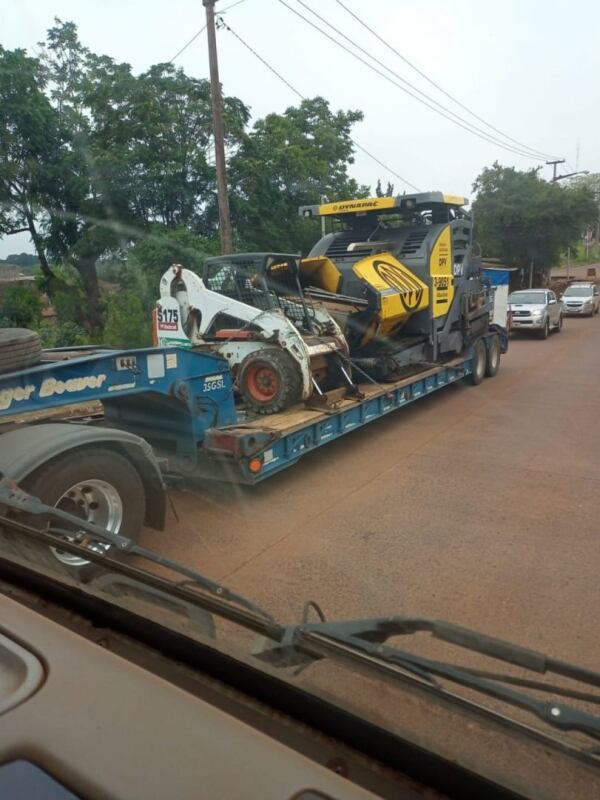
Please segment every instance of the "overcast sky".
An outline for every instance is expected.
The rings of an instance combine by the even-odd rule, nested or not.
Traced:
[[[416,3],[405,0],[344,0],[345,4],[399,52],[446,91],[487,122],[529,148],[565,157],[573,168],[600,171],[600,3],[595,0],[430,0]],[[391,169],[422,190],[437,189],[469,197],[476,174],[496,160],[523,169],[541,162],[509,152],[494,143],[482,140],[431,111],[356,60],[291,13],[279,0],[245,0],[224,15],[230,27],[305,96],[323,95],[334,109],[361,109],[365,120],[354,128],[353,137]],[[56,16],[77,23],[82,43],[94,51],[130,63],[135,71],[143,71],[153,63],[170,60],[204,24],[204,10],[199,0],[0,0],[0,41],[5,48],[35,48]],[[250,108],[255,118],[297,103],[299,99],[225,29],[218,32],[221,79],[226,93],[240,97]],[[486,127],[442,94],[369,33],[334,0],[302,0],[406,80],[478,127]],[[392,181],[399,192],[412,189],[359,151],[352,172],[359,181],[374,186],[378,178]],[[175,60],[189,75],[208,77],[205,32]],[[0,241],[0,256],[30,248],[25,234]],[[295,0],[284,0],[307,17],[311,14]],[[218,0],[217,9],[225,9],[236,0]]]

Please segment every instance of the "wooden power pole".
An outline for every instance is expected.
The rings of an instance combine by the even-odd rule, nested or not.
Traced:
[[[208,44],[214,138],[217,181],[220,238],[222,255],[233,252],[225,157],[223,125],[222,116],[222,99],[218,68],[214,8],[216,0],[202,0],[206,10],[206,24]]]
[[[565,159],[555,159],[557,160],[546,161],[546,164],[549,165],[553,166],[553,176],[552,181],[555,182],[557,181],[557,165],[563,163],[565,163]]]

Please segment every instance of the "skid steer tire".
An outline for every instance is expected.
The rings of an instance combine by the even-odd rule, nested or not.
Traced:
[[[279,412],[299,402],[302,396],[302,381],[300,369],[291,356],[283,351],[272,349],[254,351],[244,359],[240,367],[237,382],[239,391],[248,409],[261,414],[270,414]]]
[[[483,381],[486,372],[487,358],[487,352],[485,344],[482,339],[478,339],[474,342],[473,349],[473,370],[469,376],[469,380],[472,385],[479,385]]]
[[[0,373],[7,373],[17,371],[36,364],[40,361],[42,350],[40,337],[36,332],[22,328],[6,328],[0,330]]]
[[[69,451],[47,462],[23,481],[21,488],[48,505],[60,508],[77,516],[81,516],[102,527],[133,540],[137,540],[144,521],[146,502],[144,487],[141,478],[133,464],[123,455],[109,448],[97,447],[89,447],[79,450]],[[93,562],[80,558],[54,547],[51,554],[72,574],[82,581],[87,582],[102,569]],[[33,527],[44,528],[48,524],[46,518],[33,516],[28,521]],[[108,547],[108,555],[119,557],[114,547]]]
[[[498,336],[493,335],[489,340],[486,357],[486,364],[485,373],[486,377],[493,377],[497,374],[500,367],[501,350]]]

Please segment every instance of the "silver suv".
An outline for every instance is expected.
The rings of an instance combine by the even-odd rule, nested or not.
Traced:
[[[511,293],[508,298],[509,322],[509,332],[517,330],[535,330],[540,338],[546,339],[551,329],[558,332],[562,329],[563,315],[563,309],[554,292],[546,289],[530,289]]]
[[[582,282],[569,285],[562,296],[563,308],[565,314],[592,316],[599,313],[600,306],[600,297],[598,286],[593,283],[584,283]]]

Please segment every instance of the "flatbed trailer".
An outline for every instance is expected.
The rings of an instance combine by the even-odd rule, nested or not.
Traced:
[[[333,408],[314,409],[299,405],[276,414],[253,417],[236,408],[232,376],[226,361],[217,356],[184,348],[154,348],[130,350],[91,349],[84,351],[45,351],[43,362],[36,366],[0,376],[0,472],[26,488],[57,484],[57,470],[67,470],[74,459],[83,459],[82,478],[93,483],[94,461],[85,462],[85,452],[102,450],[105,475],[97,478],[98,484],[110,483],[110,458],[127,461],[140,478],[145,499],[143,521],[160,529],[164,520],[164,480],[177,479],[229,480],[253,485],[296,463],[302,456],[396,410],[468,377],[478,384],[486,374],[496,374],[488,367],[492,345],[505,353],[509,342],[503,328],[494,327],[463,355],[387,384],[360,383],[358,396],[341,399]],[[100,402],[104,414],[67,422],[46,422],[39,418],[57,409]]]

